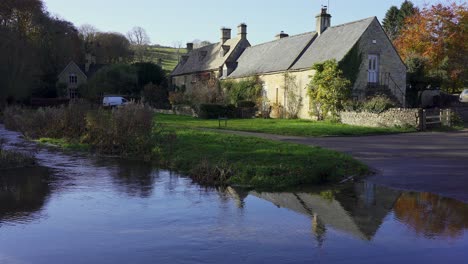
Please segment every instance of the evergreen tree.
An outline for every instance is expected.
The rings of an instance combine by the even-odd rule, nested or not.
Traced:
[[[385,17],[383,21],[383,27],[385,31],[389,37],[392,41],[396,39],[401,31],[405,25],[405,20],[410,17],[416,13],[417,9],[411,1],[404,1],[401,6],[400,9],[396,6],[392,6],[387,12]]]
[[[391,40],[393,40],[396,38],[399,28],[399,23],[398,23],[400,16],[400,11],[397,6],[392,6],[387,12],[383,21],[383,27],[385,31]]]

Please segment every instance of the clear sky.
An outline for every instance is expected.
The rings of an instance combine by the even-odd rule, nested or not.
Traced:
[[[233,35],[237,33],[237,25],[242,22],[247,23],[248,27],[248,38],[253,45],[271,40],[282,30],[291,35],[315,30],[315,15],[319,13],[321,5],[327,5],[329,0],[238,0],[234,1],[212,0],[186,0],[182,1],[168,0],[81,0],[77,1],[59,0],[44,0],[49,12],[74,23],[77,27],[83,24],[92,24],[101,31],[110,31],[119,32],[124,34],[134,26],[141,26],[147,31],[152,43],[170,46],[177,41],[184,43],[197,39],[217,42],[220,37],[219,29],[224,26],[233,28]],[[377,16],[381,22],[389,6],[395,5],[399,6],[404,0],[330,0],[330,12],[332,16],[332,26],[369,17]],[[412,0],[416,5],[420,6],[447,0]]]

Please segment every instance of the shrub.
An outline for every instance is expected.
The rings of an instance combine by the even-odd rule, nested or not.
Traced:
[[[152,132],[153,128],[153,112],[150,107],[140,104],[131,103],[123,107],[118,108],[111,111],[100,110],[89,113],[86,118],[86,127],[87,131],[83,140],[95,148],[99,153],[115,155],[119,155],[125,157],[142,157],[148,161],[152,156],[152,150],[155,145],[155,139]]]
[[[395,105],[387,96],[383,95],[377,95],[364,102],[363,107],[362,105],[363,110],[369,112],[379,114],[384,112],[391,108],[395,107]]]
[[[85,115],[93,108],[90,104],[84,101],[72,102],[68,106],[40,108],[36,110],[22,108],[17,106],[7,107],[4,114],[4,123],[7,128],[21,132],[26,137],[35,139],[44,137],[47,138],[78,138],[85,132]]]
[[[180,92],[171,92],[169,93],[169,97],[168,99],[170,103],[172,106],[177,105],[187,104],[187,100],[185,99],[184,92],[182,92],[178,91]]]
[[[160,85],[156,85],[152,83],[148,83],[144,88],[143,95],[145,102],[146,103],[147,103],[151,106],[158,109],[170,109],[169,95],[167,89]]]
[[[238,103],[237,101],[237,106],[241,108],[254,108],[256,105],[256,103],[252,101],[239,101]]]
[[[226,106],[218,104],[200,104],[198,113],[200,118],[205,119],[216,119],[220,117],[226,117],[228,113],[227,108]]]
[[[351,82],[343,76],[343,72],[339,68],[338,63],[334,60],[329,60],[322,63],[318,63],[314,64],[313,68],[316,72],[309,84],[309,91],[308,93],[311,100],[316,106],[315,113],[319,119],[323,119],[329,114],[337,116],[338,112],[343,109],[342,103],[350,98],[350,92]]]
[[[259,104],[262,98],[262,93],[263,87],[262,83],[258,77],[252,77],[245,80],[239,81],[234,81],[230,80],[222,82],[221,85],[226,94],[227,99],[231,104],[235,104],[240,101],[247,101],[245,100],[256,102],[256,104]]]
[[[348,100],[343,103],[343,110],[351,112],[357,111],[361,111],[362,107],[362,103],[360,101],[354,100]]]

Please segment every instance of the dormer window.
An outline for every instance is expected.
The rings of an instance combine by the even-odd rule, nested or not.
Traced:
[[[223,57],[230,51],[230,46],[226,45],[222,45],[222,49],[220,51],[220,56]]]

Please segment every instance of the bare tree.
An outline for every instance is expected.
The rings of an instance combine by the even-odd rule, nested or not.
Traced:
[[[180,51],[183,45],[182,41],[175,41],[172,43],[175,50],[176,49],[177,51],[177,61],[180,62],[180,58],[181,54],[180,56],[181,52]]]
[[[146,30],[141,27],[135,26],[132,30],[127,33],[127,37],[132,45],[135,51],[135,57],[137,61],[142,62],[144,61],[148,46],[150,43],[150,39],[146,32]]]
[[[80,37],[84,40],[82,41],[89,42],[95,40],[97,33],[98,35],[99,30],[95,27],[93,25],[87,24],[82,24],[78,29]]]

